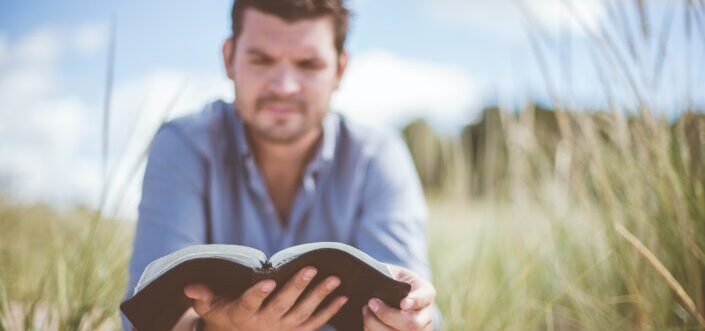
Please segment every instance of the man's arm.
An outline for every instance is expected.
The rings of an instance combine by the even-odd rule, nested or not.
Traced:
[[[359,226],[356,231],[354,245],[381,261],[392,265],[392,269],[403,270],[405,275],[410,276],[403,281],[417,281],[420,292],[411,292],[409,297],[419,294],[418,302],[431,298],[430,303],[421,314],[432,314],[433,329],[440,328],[441,317],[440,312],[432,301],[435,297],[435,290],[431,284],[432,278],[427,255],[426,229],[427,211],[423,191],[407,147],[398,135],[389,138],[373,151],[363,189],[363,201],[358,215]]]
[[[204,200],[207,175],[205,161],[191,143],[174,124],[167,123],[160,128],[153,140],[144,177],[137,226],[129,269],[130,280],[126,292],[127,298],[131,295],[146,265],[156,259],[186,246],[205,243],[205,209]],[[129,331],[129,323],[123,318],[123,328]]]
[[[205,159],[178,129],[171,124],[166,124],[160,128],[153,142],[144,179],[142,196],[132,258],[130,264],[130,282],[125,296],[130,296],[146,265],[158,258],[184,247],[205,242],[205,206],[204,199],[208,180]],[[274,283],[270,281],[263,281],[255,285],[239,298],[226,302],[216,299],[207,287],[192,284],[186,287],[184,294],[192,300],[193,308],[188,309],[174,327],[172,331],[192,331],[199,317],[205,320],[205,330],[260,330],[264,328],[262,324],[284,331],[289,329],[306,330],[318,329],[342,308],[348,299],[340,296],[318,311],[318,306],[339,284],[337,277],[331,277],[317,286],[304,298],[297,302],[299,296],[313,276],[304,276],[305,269],[300,271],[301,276],[284,284],[275,284],[284,288],[267,306],[259,310],[259,305],[274,288],[262,289],[262,283]],[[124,330],[130,330],[129,322],[123,319]]]

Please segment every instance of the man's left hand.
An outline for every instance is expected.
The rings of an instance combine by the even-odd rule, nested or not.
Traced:
[[[401,281],[408,283],[412,286],[409,293],[400,303],[401,310],[386,305],[382,300],[373,297],[363,309],[364,330],[369,331],[408,330],[413,331],[428,330],[432,330],[434,314],[433,305],[436,293],[435,289],[431,283],[425,280],[411,270],[395,265],[387,264],[395,279]]]

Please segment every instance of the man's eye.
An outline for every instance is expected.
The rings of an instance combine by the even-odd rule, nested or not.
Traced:
[[[323,64],[319,61],[313,60],[307,60],[299,62],[299,67],[303,69],[312,70],[320,69],[323,68]]]
[[[268,65],[272,64],[272,61],[270,59],[262,58],[253,58],[251,61],[252,64],[257,65]]]

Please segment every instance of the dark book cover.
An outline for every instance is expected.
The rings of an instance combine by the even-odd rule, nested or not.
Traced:
[[[262,252],[249,247],[233,245],[196,245],[172,253],[153,262],[145,269],[132,297],[123,302],[119,307],[138,331],[169,331],[192,303],[183,293],[183,288],[189,283],[201,283],[206,285],[218,296],[235,299],[261,279],[274,279],[278,285],[265,301],[265,306],[292,276],[305,266],[315,266],[318,272],[305,291],[300,295],[299,300],[328,276],[335,275],[341,279],[341,283],[321,304],[319,308],[327,306],[331,300],[343,294],[350,299],[328,323],[340,331],[363,330],[362,308],[372,296],[379,298],[392,307],[399,308],[400,301],[409,293],[411,286],[406,283],[394,280],[387,266],[354,247],[339,243],[322,242],[295,246],[278,252],[268,259]]]

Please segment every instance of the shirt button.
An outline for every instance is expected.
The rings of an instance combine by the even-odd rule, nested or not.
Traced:
[[[311,176],[310,175],[306,175],[304,179],[304,187],[307,192],[311,193],[315,192],[316,187],[315,186],[315,182]]]

